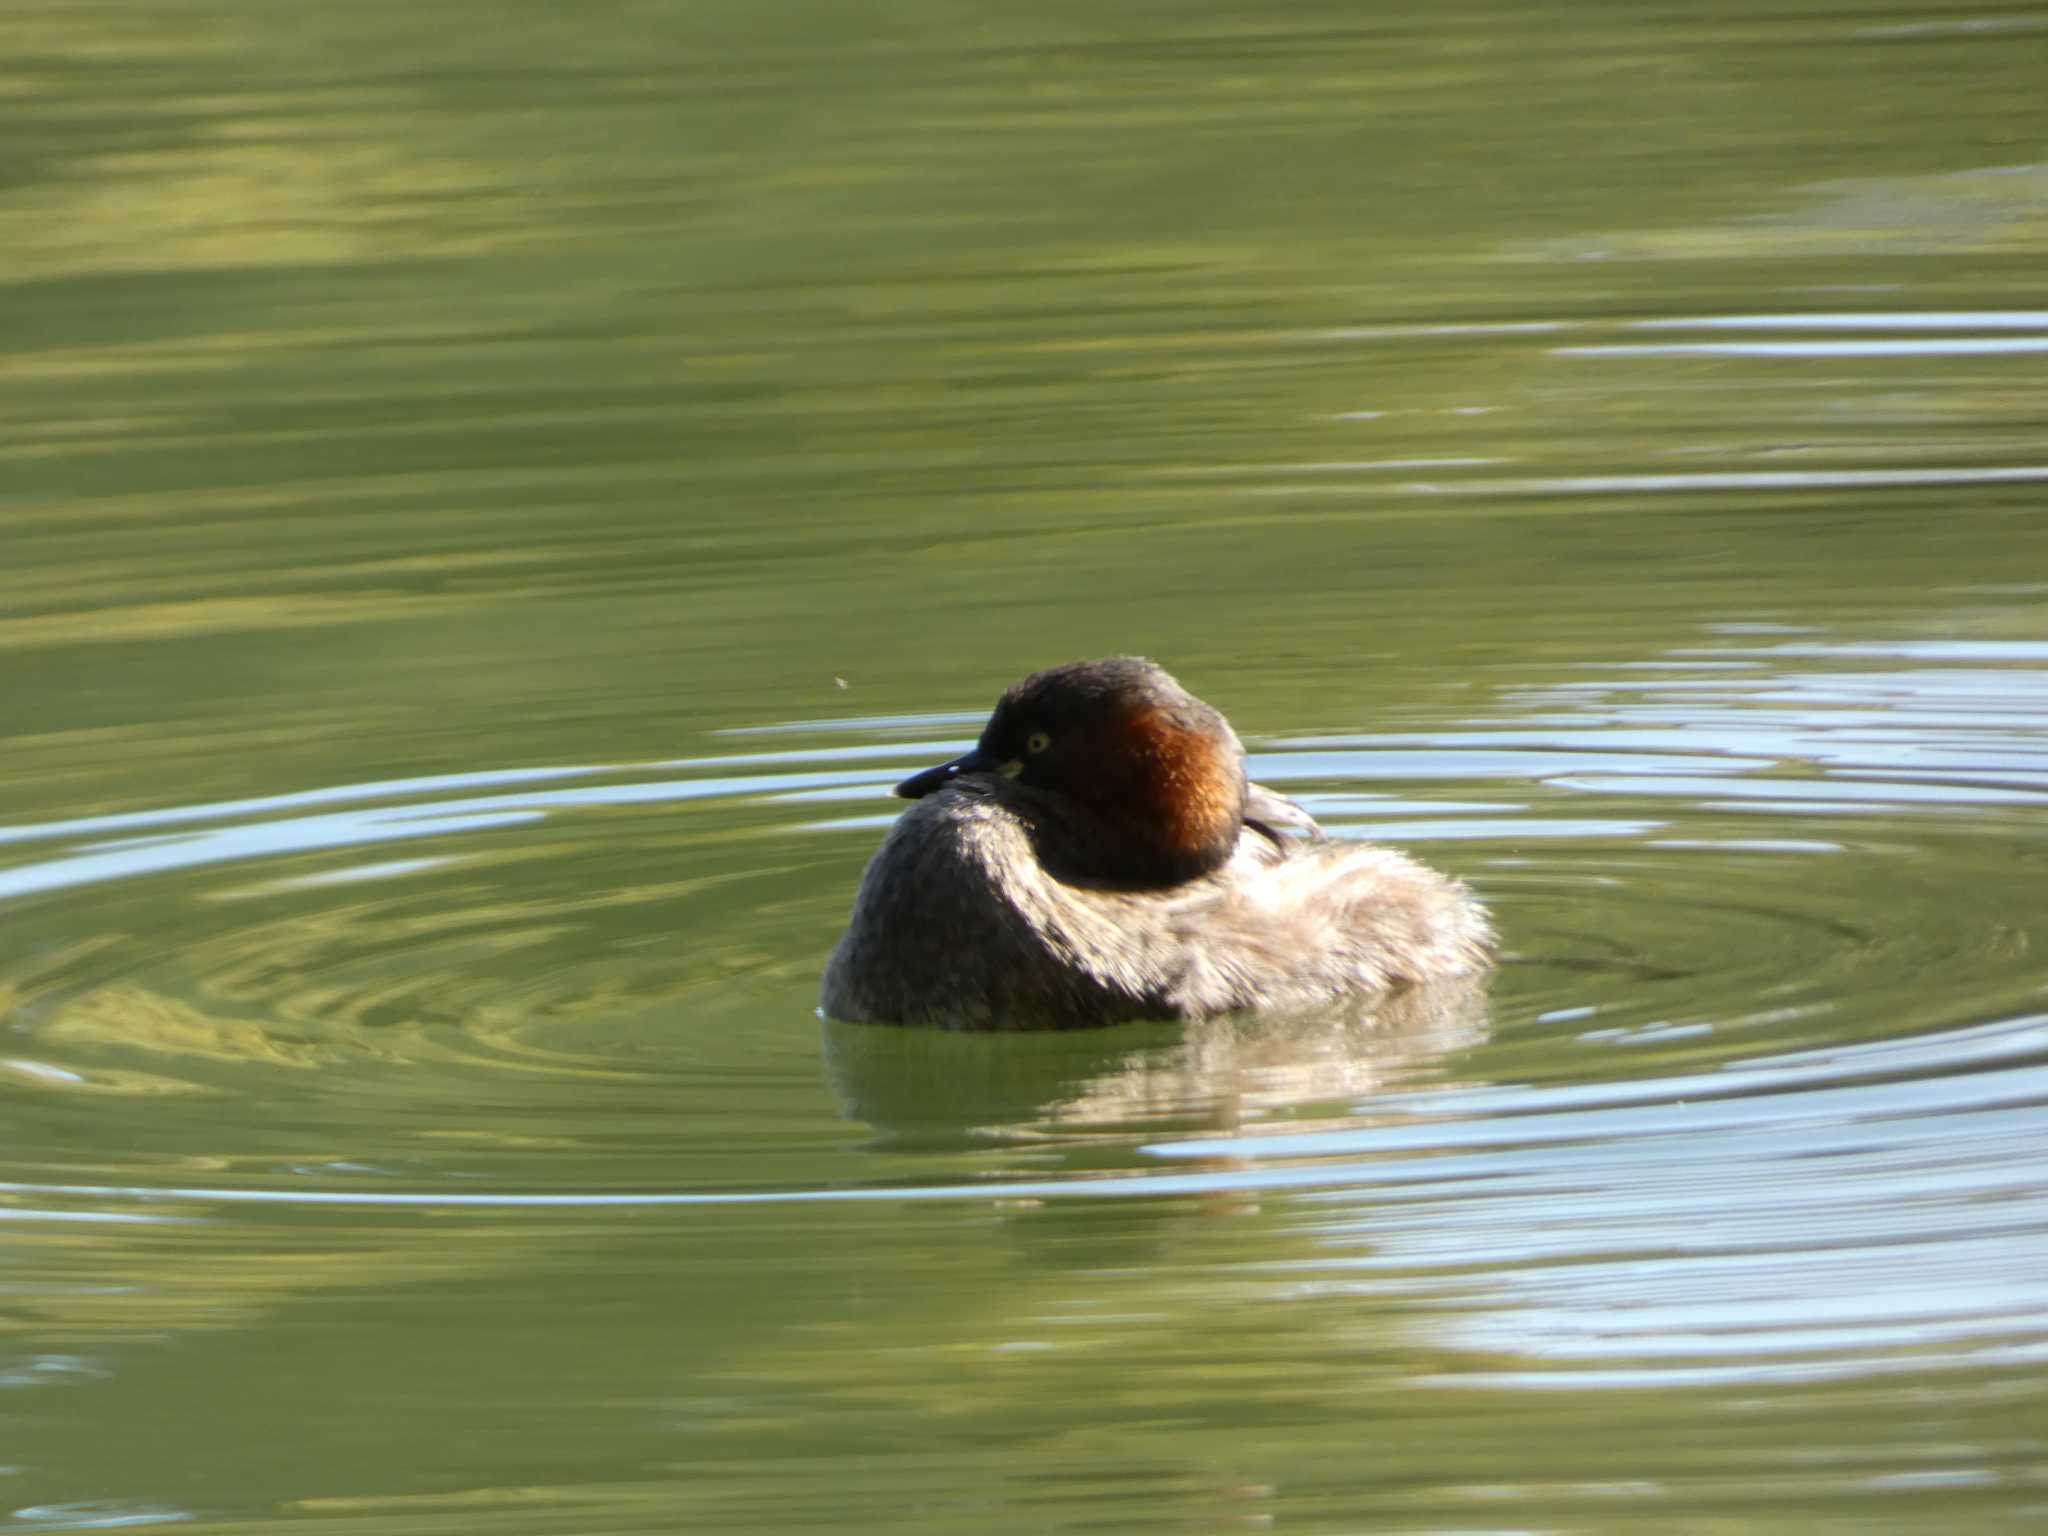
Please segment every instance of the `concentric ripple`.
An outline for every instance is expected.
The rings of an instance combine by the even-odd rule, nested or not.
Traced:
[[[2048,1359],[2048,1001],[2031,892],[2048,864],[2048,646],[2013,640],[1835,640],[1741,619],[1649,663],[1603,666],[1501,695],[1485,716],[1394,731],[1279,735],[1254,742],[1253,775],[1303,800],[1334,836],[1401,842],[1470,880],[1496,909],[1509,951],[1488,985],[1425,989],[1323,1015],[982,1037],[817,1022],[814,980],[902,773],[960,747],[974,716],[770,723],[713,736],[714,750],[653,762],[487,770],[0,828],[8,1037],[0,1082],[16,1111],[0,1223],[38,1262],[21,1304],[56,1308],[81,1335],[219,1326],[273,1295],[276,1245],[321,1258],[297,1285],[345,1284],[359,1253],[422,1287],[516,1266],[583,1277],[591,1240],[707,1260],[701,1234],[731,1220],[803,1252],[859,1211],[867,1243],[919,1252],[919,1213],[982,1212],[1057,1271],[1070,1247],[1114,1273],[1219,1215],[1257,1219],[1257,1235],[1174,1308],[1211,1305],[1216,1286],[1314,1338],[1303,1378],[1350,1391],[1328,1352],[1361,1327],[1372,1352],[1401,1317],[1430,1351],[1412,1386],[1490,1401],[1527,1390],[1808,1391],[1906,1373],[2032,1370]],[[81,1391],[102,1368],[90,1352],[49,1349],[8,1367],[20,1386]],[[1056,1349],[1079,1319],[1028,1285],[1009,1300],[1024,1347]],[[866,1391],[855,1357],[825,1352],[816,1391]],[[133,1271],[168,1277],[138,1293],[93,1277]]]
[[[624,1192],[685,1202],[712,1192],[841,1199],[849,1190],[776,1188],[777,1153],[857,1143],[857,1120],[887,1121],[892,1073],[917,1084],[922,1128],[1025,1127],[1127,1146],[1119,1190],[1160,1177],[1135,1150],[1155,1131],[1351,1117],[1442,1113],[1438,1094],[1374,1099],[1412,1076],[1517,1082],[1569,1096],[1596,1082],[1625,1083],[1643,1104],[1702,1097],[1708,1078],[1782,1101],[1752,1064],[1793,1049],[1845,1052],[2028,1016],[2043,985],[2016,893],[2040,874],[2048,771],[2048,647],[2026,642],[1832,642],[1736,625],[1658,663],[1519,692],[1495,718],[1429,732],[1284,737],[1256,744],[1253,775],[1302,799],[1335,835],[1411,843],[1472,879],[1499,909],[1511,951],[1490,1005],[1269,1034],[1250,1050],[1241,1032],[1110,1033],[1082,1050],[966,1042],[877,1049],[829,1037],[824,1078],[807,1009],[816,968],[897,777],[956,746],[969,715],[770,726],[720,739],[752,748],[643,764],[495,770],[0,828],[0,889],[18,939],[3,975],[15,1040],[0,1073],[42,1102],[51,1165],[65,1162],[64,1104],[114,1097],[237,1101],[234,1137],[205,1124],[205,1158],[264,1198],[471,1199],[442,1153],[460,1145],[496,1200],[618,1195],[619,1167],[645,1168],[649,1141],[708,1161],[674,1163],[706,1186]],[[370,1098],[407,1121],[413,1156],[354,1156],[355,1127]],[[1289,1172],[1285,1183],[1355,1183],[1360,1146]],[[760,1113],[796,1084],[817,1084],[812,1118]],[[1968,1075],[1929,1098],[1927,1113],[1967,1113]],[[1524,1125],[1519,1101],[1471,1101],[1481,1122]],[[79,1181],[138,1195],[147,1180]],[[781,1026],[739,1025],[767,1006]]]

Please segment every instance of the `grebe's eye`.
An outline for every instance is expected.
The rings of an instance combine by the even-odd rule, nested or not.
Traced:
[[[1027,739],[1026,745],[1028,752],[1035,754],[1045,750],[1051,745],[1051,737],[1047,732],[1039,731],[1031,734]]]

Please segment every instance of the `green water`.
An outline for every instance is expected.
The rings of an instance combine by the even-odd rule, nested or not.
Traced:
[[[0,1514],[8,1528],[411,1533],[1173,1531],[1435,1532],[2034,1531],[2048,1523],[2048,518],[2048,10],[2017,8],[1224,5],[119,3],[15,6],[0,37]],[[1492,986],[1333,1018],[975,1039],[820,1024],[815,984],[903,774],[957,748],[1006,681],[1041,664],[1141,650],[1228,713],[1272,782],[1341,834],[1404,843],[1487,897],[1510,951]]]

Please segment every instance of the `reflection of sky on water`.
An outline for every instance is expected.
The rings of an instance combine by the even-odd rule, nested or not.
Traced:
[[[1675,357],[1822,358],[1973,356],[2048,353],[2048,338],[1971,338],[1801,341],[1763,341],[1601,345],[1557,348],[1558,355],[1586,357]]]
[[[371,807],[319,816],[236,825],[205,831],[97,845],[73,856],[0,872],[0,899],[135,876],[250,859],[496,828],[542,819],[553,811],[577,808],[655,804],[760,793],[803,786],[882,781],[894,775],[792,774],[599,786],[387,807]],[[191,808],[176,819],[197,819],[205,808]],[[70,828],[90,830],[91,823],[72,822]],[[18,837],[37,829],[12,828]],[[408,781],[416,788],[432,781]],[[592,774],[609,770],[572,770]]]
[[[2048,1089],[2048,1018],[2031,1017],[1931,1037],[1755,1060],[1719,1073],[1549,1090],[1483,1090],[1434,1096],[1431,1114],[1473,1116],[1444,1124],[1182,1142],[1153,1149],[1171,1159],[1350,1159],[1449,1150],[1424,1162],[1436,1178],[1379,1194],[1368,1209],[1342,1189],[1304,1193],[1300,1204],[1333,1256],[1277,1266],[1324,1294],[1414,1288],[1456,1299],[1448,1334],[1461,1349],[1544,1362],[1541,1368],[1442,1376],[1437,1385],[1669,1385],[1834,1375],[1875,1368],[2048,1357],[2048,1122],[2036,1107]]]
[[[0,1191],[19,1200],[549,1211],[754,1205],[1024,1201],[1290,1194],[1279,1219],[1314,1243],[1284,1242],[1247,1272],[1265,1276],[1268,1305],[1308,1304],[1353,1294],[1427,1296],[1445,1303],[1440,1344],[1528,1365],[1433,1377],[1435,1386],[1729,1383],[2048,1356],[2048,1118],[2048,1016],[2037,1015],[1933,1035],[1756,1057],[1717,1071],[1539,1088],[1487,1087],[1379,1094],[1368,1125],[1156,1141],[1144,1148],[1156,1170],[1047,1178],[732,1192],[249,1188],[7,1183]]]
[[[1685,473],[1573,475],[1546,477],[1477,477],[1426,482],[1257,485],[1232,492],[1247,497],[1347,497],[1365,494],[1495,497],[1636,495],[1717,491],[1844,490],[2041,483],[2048,480],[2048,466],[2028,465],[1990,468],[1934,467],[1887,469],[1708,471]],[[1264,466],[1267,474],[1299,473],[1301,466]]]
[[[1784,329],[1817,330],[2037,330],[2048,331],[2048,311],[1953,311],[1949,312],[1898,312],[1773,314],[1652,319],[1630,322],[1630,330],[1767,330]]]
[[[1664,824],[1638,815],[1588,816],[1565,801],[1445,802],[1316,786],[1443,781],[1602,796],[1697,802],[1727,810],[1812,814],[2034,803],[2048,787],[2048,754],[2038,728],[2048,712],[2048,674],[2013,665],[2048,661],[2048,643],[2022,640],[1904,640],[1836,644],[1796,639],[1759,646],[1674,650],[1669,665],[1702,667],[1704,676],[1623,675],[1532,690],[1517,700],[1524,718],[1452,732],[1313,736],[1271,742],[1248,758],[1253,778],[1298,793],[1336,834],[1394,840],[1638,838]],[[76,845],[62,856],[0,870],[0,899],[182,869],[498,829],[578,810],[721,799],[806,803],[882,798],[901,773],[959,749],[960,737],[680,758],[642,765],[545,767],[396,780],[221,803],[0,828],[0,845],[220,821],[220,827]],[[435,800],[435,793],[646,773],[649,769],[710,770],[707,776],[596,783]],[[1922,661],[1916,670],[1793,672],[1787,666],[1819,659]],[[355,870],[356,879],[416,872],[435,860],[381,860]],[[887,813],[810,823],[820,832],[886,825]],[[870,728],[871,721],[821,722],[818,731]],[[339,805],[316,815],[272,817],[273,812]],[[346,870],[313,873],[303,881],[351,879]]]

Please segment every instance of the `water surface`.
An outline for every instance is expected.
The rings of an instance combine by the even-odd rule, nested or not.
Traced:
[[[2029,11],[1451,6],[1404,18],[1339,6],[896,7],[325,5],[196,0],[10,16],[0,287],[0,1104],[0,1505],[16,1529],[418,1532],[1303,1530],[1396,1531],[2037,1530],[2048,1518],[2048,988],[2039,894],[2048,876],[2047,176],[2038,17]],[[1119,649],[1155,654],[1238,724],[1261,777],[1345,836],[1394,841],[1471,881],[1496,910],[1510,953],[1491,984],[1370,1001],[1341,1015],[984,1039],[821,1023],[815,982],[903,773],[959,749],[1003,683],[1035,665]]]

